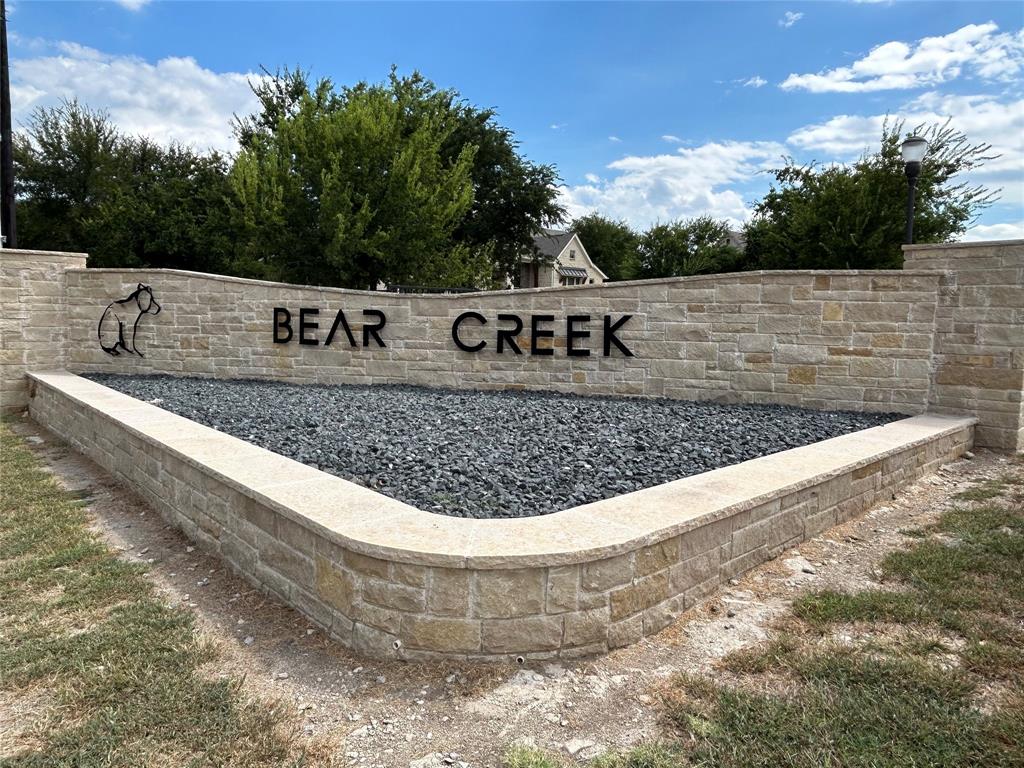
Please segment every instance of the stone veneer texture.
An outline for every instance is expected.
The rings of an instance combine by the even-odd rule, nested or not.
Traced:
[[[942,271],[946,276],[941,287],[936,317],[932,363],[934,374],[928,404],[928,411],[940,413],[970,413],[978,416],[977,444],[1007,450],[1024,450],[1024,263],[1024,240],[940,245],[905,246],[907,268]]]
[[[574,287],[452,295],[404,295],[286,285],[169,270],[83,269],[83,255],[0,250],[2,280],[0,393],[5,413],[25,407],[25,372],[63,366],[78,372],[156,373],[277,379],[300,383],[403,383],[472,388],[534,388],[586,394],[632,395],[798,405],[810,408],[955,413],[979,416],[978,445],[1006,450],[1024,450],[1024,240],[906,247],[906,269],[898,271],[791,271],[742,273]],[[321,343],[336,310],[344,309],[358,341],[364,308],[386,312],[385,347],[350,347],[340,332],[331,347],[273,343],[273,308],[288,307],[295,326],[300,306],[317,308]],[[128,295],[140,282],[150,285],[163,311],[141,318],[137,343],[146,356],[109,356],[98,347],[97,324],[109,302]],[[494,336],[497,313],[529,315],[552,315],[557,336],[540,344],[554,349],[552,356],[497,354]],[[636,356],[600,356],[601,316],[633,315],[619,334]],[[592,315],[589,358],[565,355],[565,318],[574,314]],[[466,324],[466,340],[489,339],[489,347],[475,354],[457,350],[451,338],[452,320],[469,309],[489,318],[487,327]]]
[[[538,518],[514,520],[467,520],[431,515],[67,373],[32,374],[30,415],[135,490],[192,539],[221,557],[247,579],[291,605],[349,647],[365,654],[413,659],[432,658],[578,657],[626,645],[656,632],[725,581],[887,498],[899,487],[962,455],[972,444],[974,419],[920,416]]]
[[[932,335],[941,276],[934,272],[765,272],[634,282],[572,288],[423,296],[289,286],[171,271],[79,270],[69,272],[69,369],[79,372],[165,373],[277,379],[300,383],[402,383],[475,388],[541,388],[583,394],[637,395],[739,402],[770,402],[819,408],[923,412],[927,406]],[[554,328],[563,330],[566,314],[592,314],[590,348],[601,345],[601,315],[633,314],[618,335],[636,356],[565,356],[563,335],[555,336],[553,356],[497,354],[493,334],[497,313],[532,314],[554,315]],[[386,312],[385,347],[350,348],[339,333],[331,347],[272,343],[273,308],[290,307],[296,326],[299,307],[320,308],[321,343],[336,310],[344,309],[359,340],[363,308]],[[131,292],[139,281],[150,285],[163,311],[143,319],[138,338],[146,357],[109,357],[96,344],[96,321],[108,301]],[[489,339],[488,348],[476,354],[457,350],[451,339],[452,320],[467,309],[480,312],[491,321],[484,328],[468,323],[463,333],[467,340]]]
[[[0,253],[0,409],[6,413],[24,409],[28,403],[25,375],[26,371],[63,368],[66,364],[68,321],[66,278],[69,269],[85,267],[87,256],[83,254],[3,249]]]

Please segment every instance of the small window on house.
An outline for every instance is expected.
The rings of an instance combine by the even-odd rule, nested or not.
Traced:
[[[571,260],[575,260],[576,256],[576,254],[575,250],[571,249],[570,250],[570,258]]]

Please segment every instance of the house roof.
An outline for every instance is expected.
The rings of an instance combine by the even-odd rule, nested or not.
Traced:
[[[543,255],[553,260],[557,259],[575,236],[574,232],[547,228],[543,228],[533,238],[535,247]],[[585,245],[577,238],[578,244],[587,263],[603,280],[607,280],[607,276],[593,261],[586,252]],[[533,260],[532,254],[524,254],[521,260],[529,262]]]
[[[553,259],[559,255],[573,236],[573,233],[554,229],[543,228],[538,234],[534,235],[534,244],[540,253]]]

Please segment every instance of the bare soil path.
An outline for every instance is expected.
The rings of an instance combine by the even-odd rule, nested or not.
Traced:
[[[284,701],[294,706],[313,755],[333,755],[333,765],[425,768],[445,765],[500,766],[502,751],[511,743],[530,743],[582,762],[608,749],[621,749],[658,738],[661,733],[658,693],[676,672],[710,670],[724,654],[766,638],[772,622],[785,615],[792,600],[806,589],[877,587],[876,566],[886,551],[907,546],[914,540],[900,531],[932,523],[952,503],[950,496],[967,485],[1003,474],[1008,458],[987,452],[953,463],[901,492],[893,500],[766,563],[689,612],[657,636],[603,657],[572,663],[548,663],[524,668],[493,664],[381,662],[358,657],[329,639],[295,612],[264,596],[216,559],[201,552],[141,500],[98,467],[25,418],[13,426],[66,488],[85,499],[96,530],[127,559],[148,563],[150,577],[170,602],[192,609],[203,637],[221,651],[208,674],[244,678],[244,688],[251,694]]]

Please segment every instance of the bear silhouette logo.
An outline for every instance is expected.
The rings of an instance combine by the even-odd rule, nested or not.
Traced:
[[[155,300],[151,288],[147,285],[139,283],[135,291],[123,299],[114,301],[107,306],[98,324],[98,337],[101,348],[110,355],[118,356],[123,352],[145,357],[136,347],[136,332],[143,316],[148,314],[157,315],[162,309]],[[126,333],[130,323],[130,338],[126,338]]]

